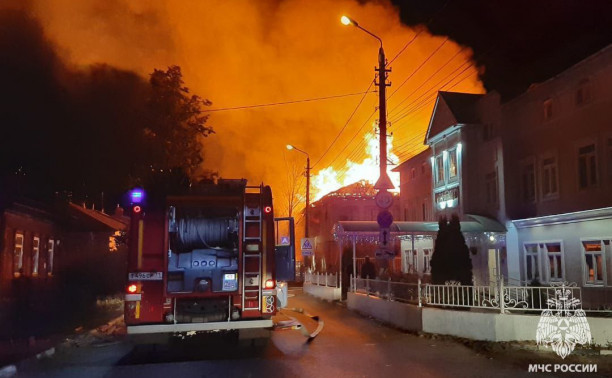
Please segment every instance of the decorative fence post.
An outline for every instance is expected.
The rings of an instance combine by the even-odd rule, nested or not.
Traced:
[[[417,288],[418,302],[418,307],[422,307],[422,299],[421,284],[421,280],[422,279],[418,278]]]
[[[325,287],[329,286],[328,285],[328,274],[329,273],[325,272]]]
[[[500,275],[498,288],[499,290],[499,299],[500,313],[503,314],[505,313],[504,289],[503,276],[504,275]]]
[[[366,279],[366,293],[368,297],[370,295],[369,282],[369,276],[366,276],[365,281]]]
[[[391,279],[389,276],[388,280],[387,291],[387,300],[391,300],[391,294],[392,296],[391,289]]]

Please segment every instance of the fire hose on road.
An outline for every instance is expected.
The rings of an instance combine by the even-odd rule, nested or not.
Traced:
[[[280,312],[284,315],[291,319],[289,320],[284,320],[275,322],[274,326],[274,330],[299,330],[307,339],[306,343],[309,343],[320,333],[324,326],[324,322],[317,315],[313,315],[307,312],[301,308],[285,308]],[[307,328],[296,318],[285,313],[285,311],[290,311],[298,313],[303,315],[317,322],[317,326],[315,330],[311,333],[309,333]]]

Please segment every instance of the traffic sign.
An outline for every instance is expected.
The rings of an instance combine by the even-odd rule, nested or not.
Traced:
[[[390,232],[389,228],[380,228],[379,237],[379,242],[382,247],[386,247],[390,242]]]
[[[287,236],[281,236],[280,243],[280,245],[288,245],[292,244],[290,242],[290,238]]]
[[[378,213],[377,217],[377,221],[380,227],[383,228],[389,228],[393,222],[393,218],[392,214],[388,211],[387,210],[383,210]]]
[[[395,257],[395,253],[393,250],[386,248],[380,248],[375,251],[375,257],[377,258],[381,258],[392,259]]]
[[[314,254],[314,249],[315,239],[313,238],[302,238],[300,243],[302,256],[313,256]]]

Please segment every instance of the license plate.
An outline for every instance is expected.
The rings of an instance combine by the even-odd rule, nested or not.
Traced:
[[[127,278],[131,281],[136,280],[162,280],[163,278],[163,273],[161,272],[138,272],[134,273],[129,273]]]

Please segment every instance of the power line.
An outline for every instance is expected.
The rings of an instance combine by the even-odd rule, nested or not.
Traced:
[[[386,64],[388,66],[400,56],[406,49],[410,44],[412,44],[424,30],[425,29],[420,29],[411,40],[407,42],[399,52]]]
[[[280,102],[260,104],[231,107],[212,109],[207,109],[201,111],[203,112],[214,112],[234,110],[238,110],[264,107],[293,104],[325,100],[347,97],[361,95],[365,95],[374,91],[366,92],[361,92],[329,96],[314,98],[295,100]]]
[[[393,109],[391,109],[389,113],[393,113],[400,105],[414,94],[422,87],[434,77],[452,61],[464,50],[462,49],[461,49],[449,59],[441,66],[416,88],[407,96],[401,101],[395,105]]]
[[[357,136],[363,128],[368,122],[371,118],[376,112],[376,109],[375,111],[370,114],[370,115],[362,125],[353,136],[345,146],[343,147],[329,164],[331,167],[333,164],[340,156],[352,142]]]
[[[387,100],[391,98],[402,86],[420,70],[439,50],[448,40],[448,37],[444,39],[444,40],[422,63],[396,88],[387,98]]]
[[[429,92],[433,90],[435,91],[434,94],[442,88],[447,85],[453,80],[459,76],[469,68],[473,67],[473,64],[468,64],[468,62],[465,62],[450,73],[441,79],[435,84],[426,91],[424,92],[418,97],[397,112],[396,117],[392,122],[396,122],[403,118],[406,115],[410,113],[410,111],[407,113],[402,113],[411,107],[412,105]],[[466,67],[458,73],[443,85],[439,86],[439,84],[457,71],[461,69],[464,65]]]
[[[400,56],[413,41],[426,29],[424,28],[430,25],[430,24],[438,14],[439,14],[445,9],[448,4],[450,0],[447,0],[441,8],[432,15],[426,23],[425,23],[423,28],[419,30],[419,31],[413,38],[413,39],[408,42],[386,65],[389,65]]]
[[[347,120],[342,128],[338,133],[332,142],[325,151],[319,158],[310,168],[314,168],[330,150],[333,145],[334,145],[346,128],[349,123],[352,119],[356,112],[358,110],[366,96],[370,91],[370,89],[374,83],[374,80],[372,80],[361,98],[359,102]]]

